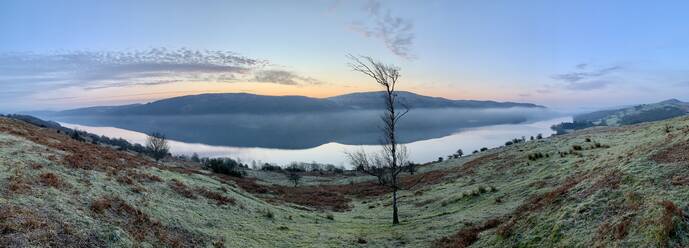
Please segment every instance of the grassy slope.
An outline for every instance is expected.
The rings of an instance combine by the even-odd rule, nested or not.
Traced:
[[[575,120],[592,122],[596,124],[603,124],[609,126],[620,126],[624,124],[622,122],[625,117],[643,116],[645,117],[640,119],[645,121],[644,122],[656,120],[662,120],[660,119],[647,119],[652,118],[649,113],[661,111],[661,110],[666,108],[677,109],[687,111],[689,107],[686,103],[671,101],[665,101],[651,104],[645,104],[614,110],[600,111],[586,114],[582,114],[574,117]],[[657,116],[654,118],[662,118]],[[668,119],[665,117],[661,119]]]
[[[684,184],[689,181],[687,162],[674,162],[673,156],[689,150],[672,150],[661,165],[651,158],[666,149],[684,148],[689,136],[689,117],[671,120],[629,127],[589,129],[553,138],[493,150],[474,156],[445,162],[422,168],[425,173],[433,171],[445,176],[435,184],[415,187],[402,192],[400,202],[402,224],[393,228],[390,224],[389,196],[353,200],[351,211],[333,213],[333,220],[327,218],[328,211],[315,211],[290,204],[270,203],[239,188],[232,182],[200,174],[184,174],[164,167],[142,166],[131,169],[137,173],[160,177],[160,181],[137,181],[132,185],[117,181],[118,175],[109,170],[74,169],[62,160],[69,152],[36,143],[21,135],[0,132],[0,184],[4,190],[0,194],[0,208],[28,209],[39,224],[0,218],[0,229],[10,230],[0,233],[0,244],[19,244],[41,246],[48,242],[64,243],[69,241],[118,247],[139,244],[143,246],[157,246],[167,242],[157,237],[136,238],[137,231],[130,223],[116,220],[122,217],[113,209],[106,217],[92,209],[93,202],[102,197],[118,197],[170,232],[195,237],[199,240],[195,245],[212,246],[214,242],[229,247],[299,247],[320,246],[423,247],[434,245],[434,241],[493,219],[498,221],[498,227],[482,231],[473,245],[477,247],[532,246],[662,246],[668,244],[688,244],[687,227],[682,218],[669,216],[671,225],[664,223],[665,210],[659,201],[668,200],[683,208],[689,203],[689,189]],[[199,187],[235,199],[235,204],[219,205],[193,190]],[[42,229],[66,228],[43,225],[40,218],[56,220],[73,230],[56,236],[42,233]],[[192,190],[195,199],[185,197],[169,187],[174,178]],[[63,183],[54,187],[41,182],[41,174],[56,174]],[[335,178],[331,183],[347,184],[363,178]],[[581,152],[559,156],[558,152],[569,152],[574,144],[583,147]],[[9,188],[19,181],[25,182],[28,189],[13,191]],[[528,160],[527,155],[539,152],[549,156],[533,161]],[[269,182],[280,176],[256,174]],[[358,237],[366,240],[368,244],[357,244]],[[21,235],[34,235],[29,240]],[[5,118],[0,125],[9,125]],[[72,142],[59,139],[52,142]],[[602,147],[594,148],[597,141]],[[498,191],[484,190],[493,187]]]

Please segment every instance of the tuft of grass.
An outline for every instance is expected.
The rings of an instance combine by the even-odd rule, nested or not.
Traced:
[[[435,241],[434,243],[434,247],[445,248],[469,247],[479,239],[479,234],[484,231],[490,229],[498,227],[503,221],[502,219],[490,219],[481,224],[475,225],[470,225],[466,227],[459,230],[458,232],[451,236],[441,238]]]
[[[64,247],[107,247],[106,242],[98,237],[93,231],[82,231],[78,230],[71,224],[66,222],[59,216],[54,216],[36,208],[11,205],[0,205],[0,247],[41,247],[57,245]]]
[[[43,185],[59,189],[60,188],[64,187],[67,185],[60,177],[53,173],[49,172],[45,173],[43,173],[39,175],[39,182]]]
[[[109,223],[120,227],[136,240],[148,242],[156,245],[154,246],[177,247],[186,247],[203,246],[205,242],[205,237],[195,235],[184,229],[177,227],[168,227],[155,220],[145,213],[129,204],[120,198],[112,196],[104,196],[92,201],[90,208],[92,212],[96,215],[95,217]]]
[[[190,199],[197,199],[197,198],[193,191],[186,185],[180,181],[176,179],[172,179],[168,184],[171,189],[178,194]]]
[[[672,201],[664,200],[657,203],[663,207],[663,213],[661,217],[658,221],[660,228],[656,234],[656,238],[660,246],[666,246],[671,237],[674,236],[678,226],[685,221],[683,219],[687,217],[682,209],[678,208]]]
[[[219,193],[200,187],[202,188],[197,188],[196,191],[201,195],[208,199],[214,200],[217,204],[218,205],[226,205],[230,204],[234,205],[236,201],[235,202],[235,198],[227,197]]]
[[[116,181],[122,184],[129,185],[133,185],[134,183],[134,182],[129,176],[125,175],[121,175],[116,178]]]
[[[23,174],[19,171],[15,171],[15,173],[9,177],[8,184],[7,188],[8,192],[14,194],[14,193],[19,194],[26,193],[31,190],[31,186],[28,182]]]

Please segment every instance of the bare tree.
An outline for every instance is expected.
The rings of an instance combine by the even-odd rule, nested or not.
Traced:
[[[155,132],[148,135],[146,142],[146,147],[151,156],[157,161],[158,161],[168,155],[169,150],[169,146],[166,137],[162,133]]]
[[[400,188],[399,179],[399,175],[403,170],[405,161],[400,160],[407,157],[406,149],[401,149],[396,138],[396,128],[399,120],[409,112],[409,107],[398,101],[396,89],[397,83],[400,76],[399,68],[376,61],[370,57],[348,55],[351,60],[350,65],[354,71],[360,72],[374,79],[378,85],[384,89],[384,99],[385,111],[381,118],[384,124],[382,128],[383,136],[381,143],[383,150],[382,155],[380,159],[382,163],[378,166],[382,168],[383,174],[389,176],[389,182],[386,184],[392,189],[393,225],[399,224],[397,200],[397,192]],[[397,106],[401,106],[405,109],[401,111],[397,111]]]
[[[298,186],[299,183],[302,177],[299,173],[298,171],[288,171],[287,176],[290,181],[294,184],[294,187]]]
[[[305,172],[306,171],[305,166],[297,163],[292,163],[291,165],[286,168],[284,170],[289,181],[290,180],[294,185],[294,187],[298,186],[299,183],[302,177],[303,176],[299,173],[301,172]]]
[[[387,185],[388,181],[387,180],[388,175],[387,174],[388,166],[383,161],[383,160],[379,154],[367,154],[362,148],[361,150],[352,152],[345,152],[346,155],[351,165],[357,170],[376,177],[379,185]]]

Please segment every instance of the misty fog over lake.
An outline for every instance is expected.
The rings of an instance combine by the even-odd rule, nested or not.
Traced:
[[[53,116],[48,118],[61,122],[91,126],[103,126],[120,128],[144,133],[161,132],[171,139],[188,143],[197,143],[218,146],[275,148],[282,149],[308,149],[331,143],[337,143],[351,145],[375,145],[380,143],[380,110],[357,110],[325,113],[256,114],[187,115],[137,115],[97,116],[93,115],[79,116]],[[398,128],[398,140],[403,143],[443,137],[455,133],[458,129],[500,124],[514,124],[537,121],[555,117],[554,113],[546,109],[535,108],[470,109],[452,108],[438,108],[434,109],[412,109],[400,122]]]
[[[378,150],[380,111],[364,110],[328,114],[252,115],[247,114],[180,116],[130,116],[108,117],[86,116],[52,118],[61,122],[64,126],[106,136],[125,139],[131,142],[144,144],[147,133],[157,131],[165,133],[171,140],[171,153],[189,155],[196,153],[203,157],[228,157],[241,159],[245,163],[252,161],[284,165],[293,162],[316,162],[347,166],[344,152],[362,149],[373,152]],[[498,147],[513,138],[535,136],[540,133],[547,137],[553,133],[549,126],[566,121],[571,121],[571,117],[558,117],[548,110],[523,108],[497,109],[413,109],[400,124],[399,139],[409,148],[411,161],[424,163],[453,153],[460,148],[467,154],[482,147]]]

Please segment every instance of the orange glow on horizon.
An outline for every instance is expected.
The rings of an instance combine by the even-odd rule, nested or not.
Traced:
[[[323,98],[357,92],[377,91],[381,90],[375,83],[352,85],[326,84],[314,85],[286,85],[267,83],[244,82],[232,83],[197,82],[181,82],[169,84],[142,86],[136,86],[90,90],[73,89],[69,92],[59,92],[50,97],[36,98],[37,101],[52,102],[58,101],[73,108],[80,107],[144,103],[169,98],[190,95],[195,95],[209,93],[246,93],[276,96],[295,95],[319,98]],[[452,88],[438,87],[422,87],[411,85],[401,85],[400,90],[413,92],[422,95],[460,100],[484,100],[511,101],[515,100],[510,92],[504,89],[500,90],[470,89],[466,88],[460,91]],[[61,98],[66,95],[73,96]]]

